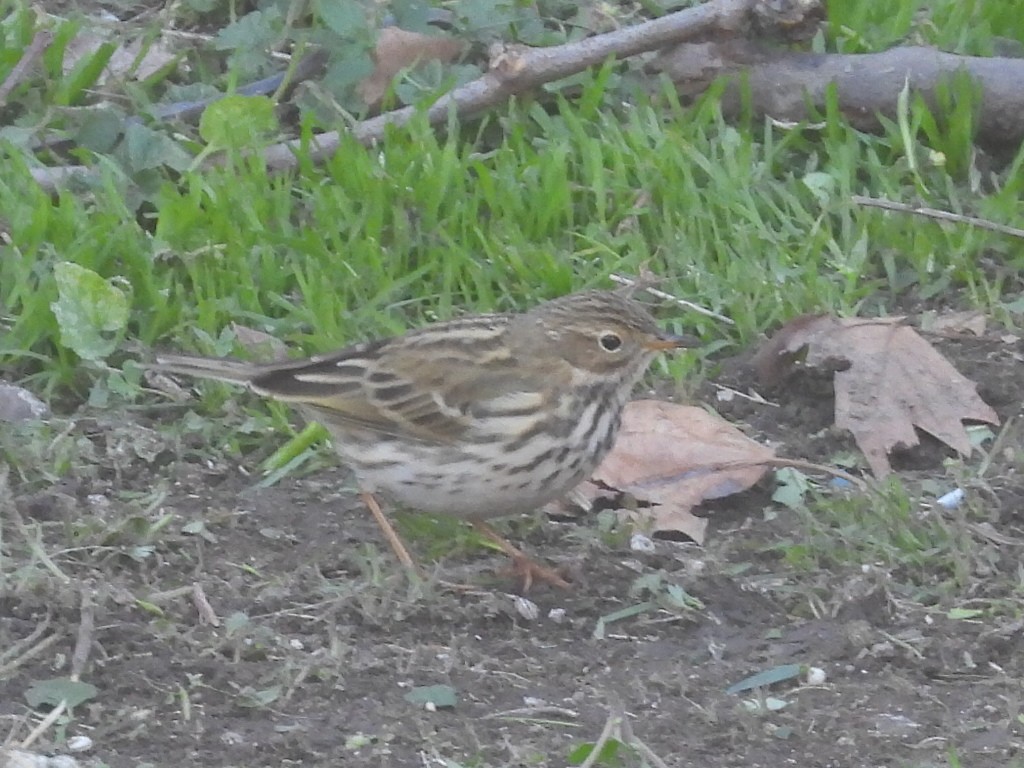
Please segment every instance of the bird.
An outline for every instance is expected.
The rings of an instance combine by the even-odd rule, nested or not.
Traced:
[[[363,500],[402,565],[415,570],[414,560],[382,511],[377,495],[411,510],[465,519],[510,557],[526,591],[535,580],[564,588],[570,585],[557,571],[535,562],[487,524],[490,519],[532,510],[568,493],[595,470],[613,446],[632,389],[659,352],[694,346],[692,338],[662,331],[647,308],[625,289],[605,290],[590,289],[548,300],[523,312],[466,316],[417,328],[397,336],[362,342],[327,354],[262,364],[232,359],[169,354],[158,355],[150,368],[161,373],[209,379],[245,386],[253,393],[297,406],[306,417],[327,427],[334,449],[354,473]]]

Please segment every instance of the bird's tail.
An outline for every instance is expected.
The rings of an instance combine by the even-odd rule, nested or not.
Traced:
[[[254,377],[262,372],[261,366],[255,364],[229,358],[212,358],[193,356],[168,354],[156,356],[156,362],[145,366],[150,370],[162,373],[184,375],[198,378],[211,379],[235,384],[248,385]]]

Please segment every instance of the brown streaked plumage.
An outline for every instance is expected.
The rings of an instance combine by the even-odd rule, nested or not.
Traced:
[[[154,368],[162,372],[209,378],[245,385],[258,394],[294,404],[330,430],[336,450],[355,473],[366,500],[404,564],[412,563],[372,498],[379,492],[409,508],[463,517],[479,525],[486,519],[532,509],[564,494],[590,475],[611,448],[631,389],[658,351],[686,346],[685,340],[660,331],[647,309],[621,292],[586,291],[551,300],[523,313],[468,317],[415,329],[401,336],[358,344],[333,353],[288,362],[260,365],[231,360],[171,355],[159,356]],[[518,558],[522,554],[505,542],[501,546]],[[532,573],[551,582],[551,572]]]

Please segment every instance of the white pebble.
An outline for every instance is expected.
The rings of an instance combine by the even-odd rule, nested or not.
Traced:
[[[539,608],[534,602],[522,596],[515,596],[514,601],[516,610],[522,618],[532,621],[537,619],[539,615]]]
[[[808,667],[807,676],[806,680],[808,685],[823,685],[827,678],[826,672],[822,668],[816,667]]]
[[[961,488],[955,488],[955,489],[939,497],[936,501],[937,504],[945,509],[955,509],[962,503],[965,497],[965,491]]]
[[[87,502],[94,510],[99,511],[105,510],[111,506],[111,501],[105,494],[87,494]]]
[[[67,749],[72,752],[81,752],[89,750],[93,747],[93,741],[89,736],[79,735],[68,739],[67,744]]]
[[[655,552],[655,542],[649,537],[640,533],[635,533],[631,536],[630,543],[630,547],[632,551],[649,552]]]

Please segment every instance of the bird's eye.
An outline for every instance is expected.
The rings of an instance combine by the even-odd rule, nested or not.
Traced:
[[[623,342],[620,336],[613,332],[607,331],[600,334],[598,341],[602,349],[608,352],[617,352],[621,347]]]

